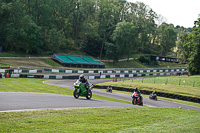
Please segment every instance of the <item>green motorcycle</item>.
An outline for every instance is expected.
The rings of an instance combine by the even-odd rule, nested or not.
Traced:
[[[73,94],[76,99],[80,96],[83,96],[87,98],[87,99],[91,99],[92,95],[92,91],[91,91],[93,87],[93,84],[89,84],[88,89],[87,91],[86,86],[86,84],[85,83],[81,83],[78,79],[74,84],[74,89],[75,87]]]

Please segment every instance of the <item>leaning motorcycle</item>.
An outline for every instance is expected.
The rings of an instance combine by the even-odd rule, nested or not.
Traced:
[[[138,97],[140,96],[135,92],[131,95],[132,99],[132,104],[134,105],[138,105],[143,106],[143,97],[142,96]]]
[[[93,84],[89,84],[88,91],[86,88],[86,84],[85,83],[81,83],[78,79],[74,84],[74,90],[73,94],[76,99],[80,97],[78,96],[82,96],[88,98],[86,99],[91,99],[92,97],[92,91],[91,91],[93,87]]]
[[[152,99],[157,101],[157,95],[155,94],[150,94],[149,99]]]
[[[108,86],[106,92],[108,92],[112,93],[112,87],[110,86]]]

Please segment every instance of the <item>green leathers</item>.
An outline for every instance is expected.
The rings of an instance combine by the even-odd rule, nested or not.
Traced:
[[[83,83],[81,83],[78,79],[74,84],[74,89],[75,87],[73,94],[75,98],[78,98],[80,96],[84,96],[88,99],[91,99],[92,95],[92,91],[91,90],[93,86],[94,85],[90,84],[88,89],[86,89],[86,85]]]

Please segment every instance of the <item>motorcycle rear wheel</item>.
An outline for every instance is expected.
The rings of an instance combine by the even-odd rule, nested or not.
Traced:
[[[79,95],[77,91],[77,89],[75,89],[73,93],[73,94],[76,99],[80,96]]]

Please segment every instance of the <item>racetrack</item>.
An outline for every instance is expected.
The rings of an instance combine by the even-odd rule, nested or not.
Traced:
[[[53,94],[39,93],[32,93],[12,92],[0,92],[0,112],[16,111],[33,110],[52,109],[56,109],[77,108],[81,108],[102,107],[140,107],[136,105],[135,105],[116,102],[107,101],[94,99],[88,100],[86,98],[82,97],[76,99],[72,96],[64,95]],[[187,109],[198,110],[200,111],[200,108],[182,104],[163,100],[154,101],[144,97],[144,105],[146,105],[156,107],[166,107],[179,108],[179,107]],[[130,95],[118,93],[110,93],[103,91],[93,89],[95,90],[91,91],[95,94],[114,98],[123,100],[128,101],[131,103],[131,92]],[[45,81],[44,83],[67,88],[73,89],[73,84],[76,80],[52,80],[50,81]],[[94,84],[111,81],[113,80],[109,79],[98,79],[96,80],[89,80],[89,82]]]
[[[116,102],[107,101],[94,99],[88,100],[86,98],[82,98],[76,99],[72,96],[64,95],[51,94],[41,93],[32,93],[14,92],[0,92],[0,112],[20,111],[30,110],[34,110],[53,109],[57,109],[76,108],[82,108],[101,107],[128,107],[132,106],[131,104],[127,104]]]
[[[199,110],[200,112],[200,108],[192,106],[179,103],[163,100],[159,99],[159,96],[157,101],[153,100],[148,99],[150,98],[144,97],[143,96],[144,105],[145,105],[153,107],[166,107],[177,108],[181,108],[179,107],[186,109]],[[131,101],[131,92],[130,95],[118,93],[110,93],[103,91],[92,89],[93,94],[101,95],[104,96],[118,99],[128,101],[132,102]],[[74,80],[54,80],[50,81],[45,81],[44,83],[53,85],[73,89],[73,83],[76,81]],[[112,81],[112,79],[97,79],[93,80],[88,80],[90,84],[91,83],[94,84],[106,82]]]

